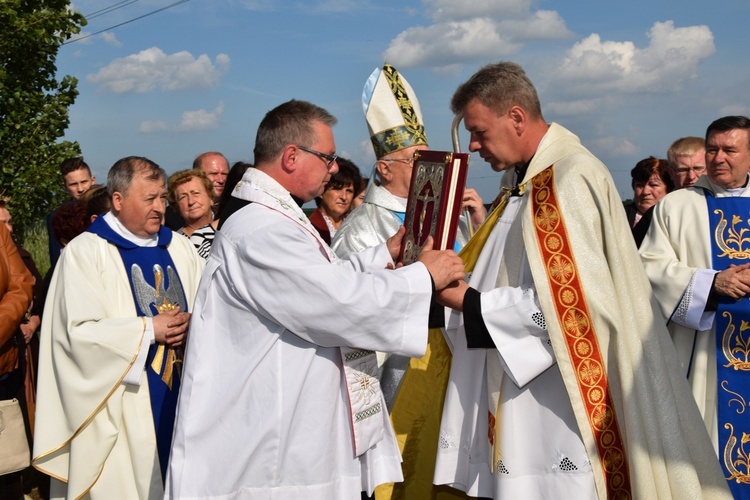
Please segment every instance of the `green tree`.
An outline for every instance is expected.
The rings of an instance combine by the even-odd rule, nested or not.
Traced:
[[[59,47],[87,23],[80,13],[70,10],[70,0],[0,0],[0,111],[0,196],[7,199],[12,213],[16,234],[22,238],[25,229],[39,221],[63,199],[59,166],[63,159],[81,154],[79,145],[68,141],[58,142],[69,124],[68,107],[72,105],[77,95],[77,79],[67,75],[58,81],[56,74],[56,58]]]

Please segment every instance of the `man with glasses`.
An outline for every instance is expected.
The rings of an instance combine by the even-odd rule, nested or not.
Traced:
[[[705,148],[705,139],[698,137],[691,136],[681,138],[672,143],[667,152],[667,157],[675,186],[675,190],[691,187],[695,184],[699,177],[703,175],[706,171]]]
[[[674,191],[690,187],[706,172],[705,147],[705,140],[699,137],[689,136],[678,139],[671,144],[667,152],[670,175],[674,184]],[[651,224],[655,205],[645,212],[638,223],[633,229],[634,240],[639,249]]]
[[[654,293],[669,327],[683,373],[687,378],[731,490],[736,498],[746,498],[750,493],[747,468],[740,472],[736,468],[750,429],[750,412],[746,411],[745,402],[750,401],[750,375],[748,371],[747,324],[750,319],[750,262],[746,237],[749,231],[750,191],[748,184],[750,169],[750,119],[743,116],[727,116],[714,121],[707,129],[705,147],[706,175],[698,178],[693,187],[670,193],[655,206],[652,224],[640,248],[641,258]],[[680,168],[701,169],[704,165],[696,155],[690,162],[682,162]]]
[[[402,480],[401,459],[379,387],[374,350],[386,350],[409,356],[421,356],[426,349],[428,312],[432,294],[464,276],[461,260],[451,251],[425,251],[417,264],[392,270],[404,231],[375,248],[340,260],[327,246],[300,207],[320,194],[338,168],[332,127],[337,121],[325,110],[307,102],[292,100],[268,112],[256,135],[254,168],[248,169],[236,187],[214,244],[198,294],[186,356],[166,491],[166,498],[273,498],[297,500],[352,499],[382,483]]]

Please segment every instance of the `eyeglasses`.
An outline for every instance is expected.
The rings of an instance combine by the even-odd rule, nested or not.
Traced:
[[[296,147],[301,150],[319,157],[326,162],[326,165],[329,169],[337,159],[337,155],[330,155],[311,149],[297,145]]]
[[[412,158],[401,158],[387,159],[383,159],[380,161],[393,162],[399,162],[404,163],[410,166],[411,167],[413,167],[414,161],[414,157],[410,157]]]
[[[675,168],[673,169],[675,173],[681,175],[689,173],[691,171],[700,176],[705,172],[706,168],[705,166],[697,166],[693,167],[687,167]]]

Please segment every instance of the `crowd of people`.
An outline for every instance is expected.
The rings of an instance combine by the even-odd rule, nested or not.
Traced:
[[[501,174],[499,196],[487,205],[472,188],[465,189],[455,248],[435,251],[429,241],[413,265],[398,263],[415,157],[428,146],[417,95],[403,76],[387,63],[367,78],[362,103],[376,159],[369,184],[355,164],[336,155],[334,115],[312,103],[292,99],[269,110],[257,128],[253,163],[234,163],[215,150],[197,156],[192,168],[169,175],[149,158],[133,156],[117,160],[100,186],[82,157],[61,164],[62,185],[72,197],[48,216],[51,268],[42,278],[26,251],[13,243],[10,211],[0,200],[0,418],[6,403],[20,406],[27,444],[25,464],[9,466],[0,458],[0,498],[19,499],[32,483],[42,498],[141,499],[161,498],[406,499],[455,498],[534,499],[750,498],[750,383],[750,118],[726,115],[708,125],[705,136],[676,139],[662,159],[650,156],[632,168],[633,203],[624,206],[607,169],[570,130],[544,120],[537,91],[520,65],[503,62],[483,67],[457,89],[449,103],[470,134],[469,147]],[[302,205],[315,200],[316,209],[305,213]]]

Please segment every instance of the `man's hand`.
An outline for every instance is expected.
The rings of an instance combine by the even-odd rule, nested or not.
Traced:
[[[180,312],[179,307],[171,311],[159,314],[153,317],[153,322],[154,334],[156,342],[165,344],[175,347],[182,345],[186,335],[190,318],[190,313]]]
[[[404,226],[400,226],[397,232],[386,241],[386,244],[392,259],[396,263],[399,256],[401,244],[404,237],[406,231]]]
[[[476,229],[484,222],[487,213],[481,198],[475,190],[470,188],[465,188],[463,196],[463,208],[468,210],[472,226]]]
[[[464,266],[460,257],[452,250],[445,250],[443,251],[433,250],[433,239],[431,235],[426,240],[418,261],[423,263],[427,268],[435,284],[436,289],[440,291],[452,283],[458,280],[462,280],[464,276]]]
[[[39,315],[34,315],[29,317],[29,321],[20,325],[20,328],[24,337],[25,344],[29,344],[32,339],[34,334],[38,328],[40,324],[40,319]]]
[[[462,280],[460,280],[438,292],[436,300],[441,305],[459,311],[463,311],[463,303],[465,294],[469,286]]]
[[[746,263],[738,266],[733,265],[717,274],[714,284],[715,291],[720,295],[728,296],[735,299],[740,299],[750,293],[750,263]]]

